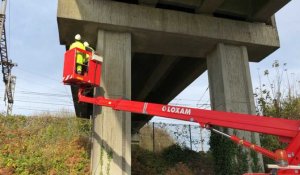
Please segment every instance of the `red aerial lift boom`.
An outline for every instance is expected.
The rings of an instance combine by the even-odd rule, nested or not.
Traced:
[[[279,165],[270,165],[270,168],[277,171],[272,171],[272,174],[281,175],[293,175],[300,174],[300,120],[292,120],[243,114],[227,112],[215,111],[192,108],[185,107],[134,101],[121,99],[109,99],[102,97],[88,97],[84,95],[84,91],[88,88],[99,87],[100,83],[101,67],[103,59],[92,52],[89,52],[76,48],[66,52],[65,57],[63,79],[64,84],[75,85],[79,87],[78,97],[80,102],[88,103],[101,106],[109,107],[115,110],[148,115],[153,116],[157,116],[199,123],[201,127],[209,129],[213,132],[217,133],[229,138],[236,143],[260,153],[276,161]],[[213,128],[213,126],[219,126],[229,128],[274,135],[279,137],[281,141],[286,143],[289,145],[283,150],[270,151],[259,146],[251,143],[234,135],[228,135]],[[88,55],[89,60],[85,66],[87,67],[86,72],[82,75],[78,75],[76,72],[76,55],[77,53]],[[257,173],[255,175],[269,175],[271,174]]]

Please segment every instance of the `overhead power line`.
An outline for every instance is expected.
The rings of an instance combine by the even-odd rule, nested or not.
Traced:
[[[68,104],[56,103],[45,102],[37,101],[21,100],[16,100],[14,101],[23,102],[29,103],[44,104],[56,105],[63,106],[74,106],[72,104]]]
[[[51,93],[47,92],[33,91],[22,90],[18,91],[19,90],[15,91],[18,93],[25,94],[41,95],[50,96],[67,97],[69,96],[69,95],[58,93]],[[4,90],[5,89],[0,89],[0,90]]]
[[[68,95],[55,93],[45,93],[41,92],[27,91],[16,91],[19,93],[33,95],[49,96],[62,97],[68,97]]]
[[[56,82],[60,82],[62,80],[56,79],[54,78],[49,76],[38,73],[31,71],[29,71],[19,67],[17,67],[17,69],[23,72],[25,72],[31,74],[35,76],[38,76],[44,78],[48,80],[51,80]]]
[[[16,106],[16,109],[26,110],[33,111],[48,112],[60,113],[64,113],[75,114],[74,112],[63,111],[55,110],[39,109],[31,108],[24,107],[20,107]]]
[[[205,95],[209,88],[208,86],[198,101],[198,103],[200,103]]]

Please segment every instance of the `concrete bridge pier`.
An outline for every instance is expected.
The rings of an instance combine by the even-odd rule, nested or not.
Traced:
[[[207,64],[209,83],[211,104],[213,110],[244,113],[247,114],[255,114],[255,107],[252,86],[250,73],[249,66],[249,62],[247,48],[244,46],[219,43],[216,47],[207,57]],[[260,141],[258,133],[252,133],[244,131],[236,131],[239,138],[253,139],[252,142],[260,145]],[[258,165],[263,165],[262,155],[258,153]],[[233,134],[233,129],[228,129],[229,134]],[[248,155],[249,160],[252,160],[250,154]],[[252,169],[249,163],[249,172]]]
[[[116,175],[127,175],[131,174],[131,114],[117,111],[104,107],[94,106],[93,115],[93,129],[91,159],[91,171],[93,175],[105,174]],[[97,45],[96,50],[103,55],[105,60],[102,65],[101,88],[96,88],[95,96],[102,95],[108,98],[121,98],[131,99],[131,33],[123,33],[99,30],[98,32]]]

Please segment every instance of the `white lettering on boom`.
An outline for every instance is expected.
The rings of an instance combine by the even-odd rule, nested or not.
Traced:
[[[191,115],[191,109],[187,108],[178,107],[170,106],[163,106],[162,109],[163,112],[166,112],[178,114]]]

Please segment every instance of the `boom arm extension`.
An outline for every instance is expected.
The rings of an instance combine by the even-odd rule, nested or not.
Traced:
[[[209,128],[209,126],[206,128],[209,129],[213,132],[220,134],[228,138],[237,144],[241,145],[248,148],[260,153],[272,159],[277,161],[278,157],[275,152],[270,151],[259,146],[247,141],[247,140],[242,139],[234,135],[229,135],[225,133],[219,131],[213,128]]]
[[[226,112],[206,110],[200,109],[166,105],[135,101],[119,99],[109,99],[102,97],[95,97],[95,98],[83,96],[82,93],[83,89],[81,89],[78,94],[79,98],[79,102],[83,102],[90,103],[101,106],[111,107],[115,110],[124,111],[142,114],[158,116],[175,119],[194,122],[199,123],[203,128],[207,124],[224,127],[243,130],[268,134],[279,136],[290,140],[295,137],[299,132],[300,128],[300,121],[296,120],[291,120],[276,118],[257,116],[247,114],[243,114]],[[255,120],[252,118],[255,117]]]
[[[299,132],[300,128],[300,120],[291,120],[259,116],[227,112],[215,111],[184,107],[142,102],[120,99],[108,99],[104,97],[87,97],[83,95],[84,89],[81,88],[78,93],[79,102],[83,102],[101,106],[110,107],[115,110],[155,116],[194,122],[199,123],[201,127],[214,126],[218,126],[261,133],[273,135],[283,138],[289,145],[286,150],[288,157],[288,163],[294,165],[300,164],[300,136]],[[233,135],[231,136],[228,135],[231,140],[237,143],[261,153],[266,156],[273,159],[277,159],[276,153],[265,149]]]

